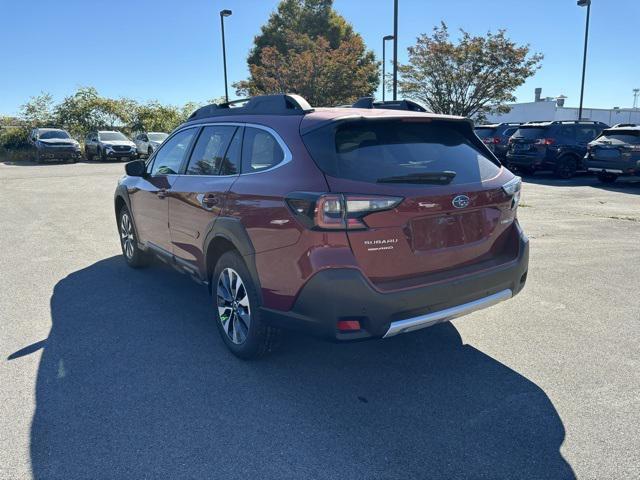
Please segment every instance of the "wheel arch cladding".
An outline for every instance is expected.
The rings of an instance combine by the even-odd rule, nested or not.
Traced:
[[[239,219],[223,217],[217,219],[205,238],[205,256],[206,280],[210,278],[220,257],[225,253],[232,250],[237,251],[243,259],[249,271],[259,296],[262,303],[262,295],[260,283],[255,263],[255,250],[249,236],[244,227]],[[210,290],[213,282],[210,282]]]

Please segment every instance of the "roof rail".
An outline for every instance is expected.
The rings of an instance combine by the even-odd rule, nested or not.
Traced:
[[[310,105],[303,97],[293,94],[276,94],[274,95],[267,95],[255,96],[250,98],[231,101],[219,104],[211,104],[200,108],[193,112],[187,121],[191,121],[216,116],[251,115],[303,115],[314,111]],[[233,106],[241,104],[243,106]]]
[[[380,101],[376,102],[373,97],[362,97],[353,104],[351,108],[380,109],[403,110],[423,112],[428,112],[428,110],[423,106],[413,101],[409,100],[385,101]]]

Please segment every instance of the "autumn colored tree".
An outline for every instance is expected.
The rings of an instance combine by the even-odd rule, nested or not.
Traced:
[[[435,27],[432,35],[423,34],[419,36],[415,45],[408,48],[409,56],[408,64],[398,66],[401,77],[398,83],[400,93],[404,96],[422,102],[435,113],[482,117],[491,112],[509,112],[507,103],[515,101],[514,91],[539,69],[544,55],[537,53],[531,55],[529,45],[518,45],[506,37],[506,31],[500,30],[495,34],[490,32],[483,36],[473,36],[461,29],[461,36],[457,42],[452,41],[446,24],[442,23],[440,27]]]
[[[366,48],[361,36],[332,8],[333,0],[283,0],[255,40],[255,45],[248,58],[250,79],[233,84],[240,96],[275,93],[297,93],[306,98],[312,105],[325,106],[352,102],[361,96],[370,95],[376,90],[379,81],[378,64],[373,53]]]

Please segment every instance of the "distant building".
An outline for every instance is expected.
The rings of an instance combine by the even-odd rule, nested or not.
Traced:
[[[566,96],[541,98],[542,90],[538,88],[535,92],[535,102],[511,104],[511,112],[504,114],[489,115],[486,119],[490,122],[517,122],[540,121],[569,120],[578,120],[579,108],[564,107]],[[583,119],[603,122],[609,125],[613,125],[621,123],[633,123],[640,124],[640,109],[626,108],[617,108],[603,109],[583,108]]]

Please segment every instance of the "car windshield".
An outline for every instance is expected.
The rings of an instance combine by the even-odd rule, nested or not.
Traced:
[[[53,130],[49,131],[45,131],[39,135],[39,139],[68,139],[70,138],[69,134],[65,131],[61,130]]]
[[[487,138],[491,136],[496,132],[495,128],[487,127],[479,127],[474,129],[479,138]]]
[[[636,145],[640,144],[640,130],[605,130],[600,138],[598,138],[598,141],[613,141]]]
[[[533,139],[543,138],[545,135],[546,128],[542,127],[520,127],[513,136],[514,138]]]
[[[168,136],[168,134],[164,133],[150,133],[149,132],[148,137],[151,141],[160,142],[164,141]]]
[[[125,135],[119,132],[100,132],[99,135],[99,139],[102,141],[127,141],[128,139]]]
[[[448,183],[455,184],[473,183],[495,177],[499,171],[499,165],[485,155],[466,124],[446,121],[418,122],[407,120],[354,120],[334,123],[304,135],[303,140],[316,163],[328,175],[352,180],[375,183],[438,184]]]

